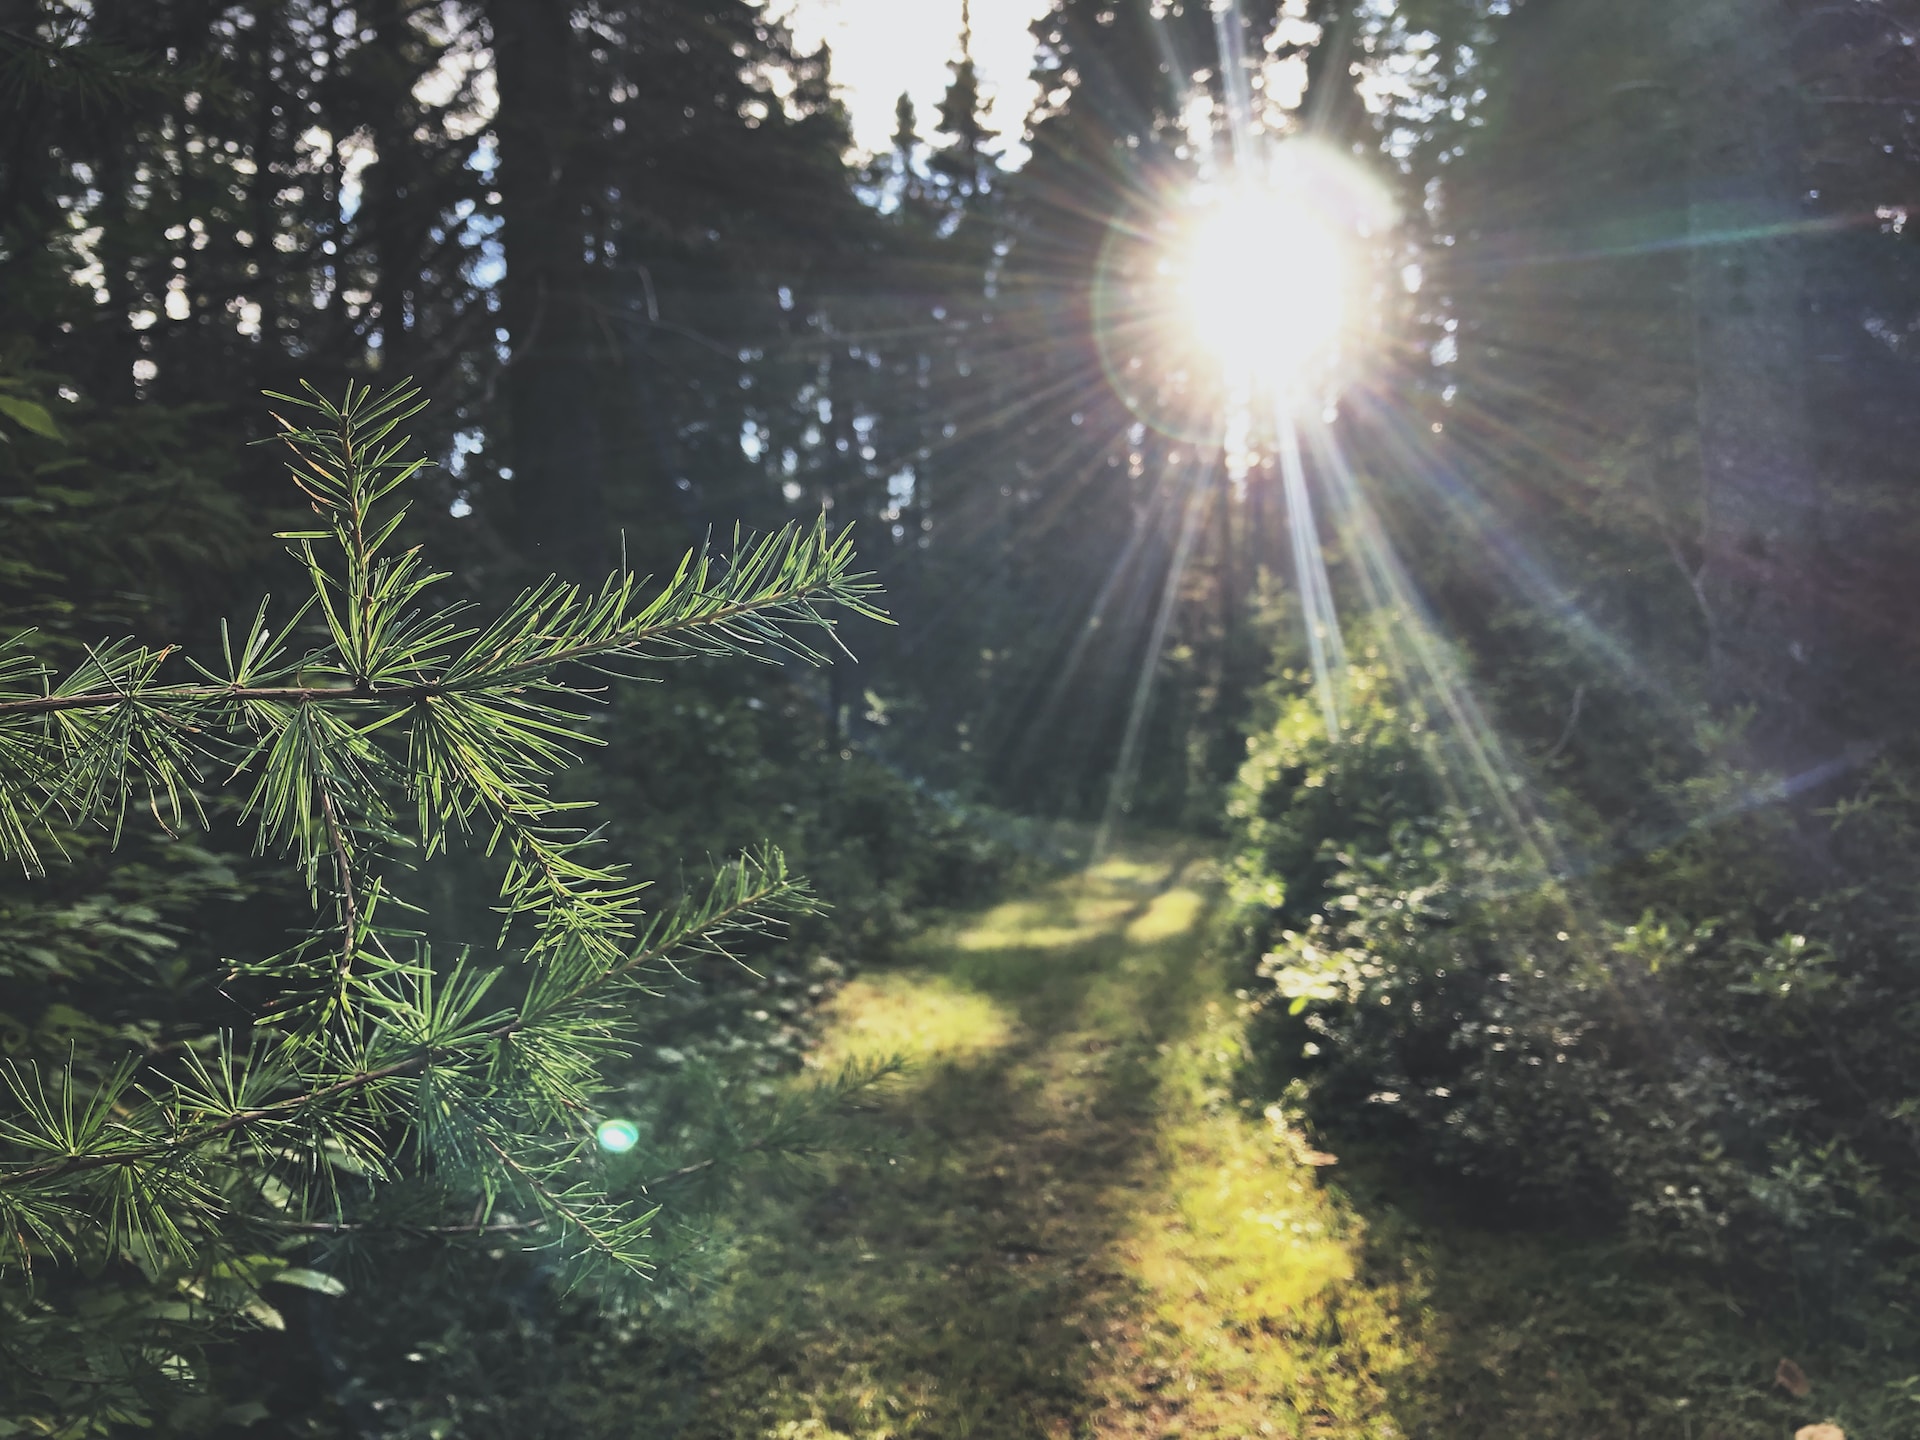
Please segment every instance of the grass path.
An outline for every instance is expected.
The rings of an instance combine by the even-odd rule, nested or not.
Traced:
[[[898,1052],[917,1064],[882,1100],[872,1131],[890,1159],[848,1171],[832,1189],[797,1206],[767,1202],[748,1217],[753,1238],[719,1301],[683,1435],[709,1440],[891,1440],[895,1437],[1397,1436],[1385,1385],[1417,1356],[1403,1329],[1417,1298],[1405,1280],[1364,1276],[1359,1222],[1315,1176],[1321,1157],[1279,1116],[1236,1105],[1228,1086],[1239,1043],[1224,975],[1205,944],[1210,901],[1204,865],[1172,855],[1109,862],[927,939],[897,968],[851,982],[835,1000],[820,1062]]]
[[[1171,850],[1112,861],[929,935],[893,966],[848,983],[833,1001],[817,1064],[901,1054],[915,1062],[860,1123],[873,1154],[821,1190],[747,1197],[730,1273],[668,1341],[641,1339],[589,1386],[597,1419],[581,1431],[671,1440],[1091,1440],[1283,1436],[1298,1440],[1783,1440],[1835,1418],[1858,1440],[1920,1440],[1920,1381],[1886,1342],[1813,1335],[1700,1276],[1632,1260],[1603,1238],[1520,1228],[1425,1193],[1390,1153],[1329,1165],[1287,1117],[1235,1098],[1242,1032],[1230,976],[1209,940],[1211,893],[1207,865]],[[1816,1379],[1812,1393],[1787,1394],[1773,1379],[1787,1356]]]

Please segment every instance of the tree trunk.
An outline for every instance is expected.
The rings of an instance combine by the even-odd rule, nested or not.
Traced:
[[[393,379],[416,375],[414,335],[410,312],[427,240],[423,206],[413,188],[420,183],[417,149],[410,143],[416,118],[412,89],[419,72],[415,52],[419,43],[410,26],[411,8],[401,0],[375,0],[366,7],[366,19],[377,36],[369,57],[361,60],[360,78],[377,160],[362,177],[364,227],[369,231],[375,260],[374,293],[380,329],[380,357],[383,370]]]
[[[1307,52],[1307,82],[1301,109],[1309,134],[1345,152],[1372,138],[1372,124],[1358,88],[1355,66],[1366,59],[1352,5],[1346,0],[1324,0],[1309,13],[1322,28],[1321,40]]]
[[[48,241],[60,214],[48,197],[54,166],[47,135],[49,106],[40,88],[28,82],[0,102],[0,282],[0,327],[28,324],[30,308],[24,295],[26,278],[44,261]],[[16,55],[32,41],[42,18],[39,0],[0,0],[0,63],[14,63]]]
[[[1703,510],[1701,584],[1709,615],[1711,694],[1722,708],[1752,707],[1751,752],[1760,762],[1796,771],[1816,761],[1821,740],[1819,677],[1826,665],[1821,484],[1813,466],[1806,389],[1804,186],[1801,181],[1801,106],[1793,63],[1793,17],[1784,0],[1720,0],[1673,6],[1680,92],[1688,111],[1688,223]]]
[[[489,7],[499,90],[500,184],[506,266],[502,312],[512,352],[506,375],[507,413],[514,466],[514,509],[521,546],[535,564],[580,580],[604,571],[615,551],[604,511],[605,442],[598,409],[597,369],[613,360],[596,316],[585,252],[585,203],[590,193],[582,170],[582,120],[574,91],[573,38],[568,7],[545,0],[493,0]]]

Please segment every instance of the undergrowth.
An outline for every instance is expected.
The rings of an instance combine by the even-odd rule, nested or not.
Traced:
[[[1650,844],[1628,845],[1571,796],[1559,796],[1561,838],[1584,862],[1546,869],[1492,806],[1471,807],[1437,767],[1428,719],[1373,662],[1354,667],[1343,734],[1331,741],[1312,700],[1277,685],[1234,797],[1233,920],[1256,1056],[1243,1082],[1256,1097],[1288,1090],[1323,1132],[1375,1156],[1375,1208],[1425,1218],[1376,1226],[1381,1252],[1430,1276],[1433,1352],[1410,1413],[1434,1435],[1490,1433],[1711,1436],[1784,1434],[1824,1417],[1873,1437],[1920,1434],[1911,1311],[1913,1147],[1900,1126],[1908,1095],[1911,885],[1891,862],[1912,851],[1884,770],[1817,822],[1830,866],[1810,897],[1804,858],[1813,821],[1768,800],[1765,784],[1722,765],[1673,785],[1665,806],[1699,818]]]
[[[1244,987],[1216,866],[1173,847],[1139,851],[933,927],[821,992],[799,1074],[754,1077],[788,1096],[853,1066],[902,1061],[845,1120],[835,1157],[802,1182],[752,1187],[723,1223],[709,1267],[692,1266],[647,1309],[609,1322],[496,1283],[442,1335],[389,1362],[401,1371],[464,1364],[460,1410],[365,1413],[373,1434],[494,1437],[648,1436],[650,1440],[934,1440],[1283,1436],[1291,1440],[1474,1440],[1504,1435],[1582,1440],[1786,1440],[1805,1425],[1837,1419],[1854,1438],[1914,1434],[1895,1357],[1809,1334],[1789,1292],[1764,1305],[1624,1244],[1615,1234],[1500,1205],[1421,1163],[1389,1133],[1315,1123],[1305,1080],[1272,1090],[1266,1013]],[[1812,1389],[1797,1396],[1775,1382],[1785,1359]]]

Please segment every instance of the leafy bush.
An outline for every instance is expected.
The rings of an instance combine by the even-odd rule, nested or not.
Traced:
[[[1904,1275],[1916,1236],[1901,1196],[1912,1182],[1916,1027],[1912,799],[1889,762],[1835,810],[1814,818],[1768,802],[1778,792],[1724,767],[1691,780],[1673,798],[1703,819],[1663,844],[1559,877],[1542,871],[1500,818],[1461,806],[1433,761],[1426,715],[1403,699],[1383,668],[1369,663],[1352,674],[1347,731],[1332,741],[1311,699],[1276,686],[1230,803],[1238,846],[1232,876],[1273,1085],[1303,1070],[1324,1123],[1369,1126],[1510,1203],[1620,1230],[1638,1250],[1792,1280],[1800,1304],[1820,1310],[1848,1304],[1872,1279]],[[1823,886],[1805,884],[1810,845],[1821,847]],[[1581,849],[1604,855],[1604,830],[1587,821]]]
[[[686,857],[731,853],[763,839],[777,844],[827,905],[793,929],[793,943],[857,960],[884,948],[923,922],[925,913],[981,901],[1002,881],[1015,853],[971,812],[921,788],[869,752],[828,743],[827,724],[808,691],[782,670],[700,663],[676,668],[667,684],[628,688],[609,706],[601,731],[608,743],[580,776],[606,807],[610,839],[649,873],[672,876]]]

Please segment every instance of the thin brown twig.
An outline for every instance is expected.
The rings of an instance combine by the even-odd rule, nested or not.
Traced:
[[[350,858],[346,848],[343,832],[334,807],[330,788],[322,778],[317,785],[324,825],[332,853],[341,892],[343,930],[342,951],[338,968],[338,978],[343,986],[350,975],[358,942],[359,908],[353,883]]]
[[[399,1222],[390,1223],[295,1221],[265,1219],[260,1222],[273,1229],[297,1234],[340,1235],[380,1232],[434,1236],[463,1236],[524,1233],[545,1227],[552,1222],[546,1219],[491,1223],[478,1222],[454,1225],[430,1225]]]
[[[603,1235],[588,1219],[557,1194],[537,1176],[517,1161],[491,1137],[483,1133],[479,1137],[483,1145],[493,1152],[503,1167],[538,1196],[557,1216],[580,1232],[596,1250],[610,1257],[617,1254],[615,1244]]]
[[[299,1234],[338,1235],[385,1233],[431,1236],[476,1236],[525,1233],[544,1228],[553,1221],[543,1218],[533,1220],[489,1223],[480,1221],[449,1225],[444,1224],[296,1221],[265,1219],[260,1222],[276,1230]],[[713,1169],[719,1162],[717,1157],[710,1157],[640,1181],[638,1188],[645,1192]],[[746,1156],[771,1148],[772,1141],[761,1141],[747,1147],[738,1153]]]

